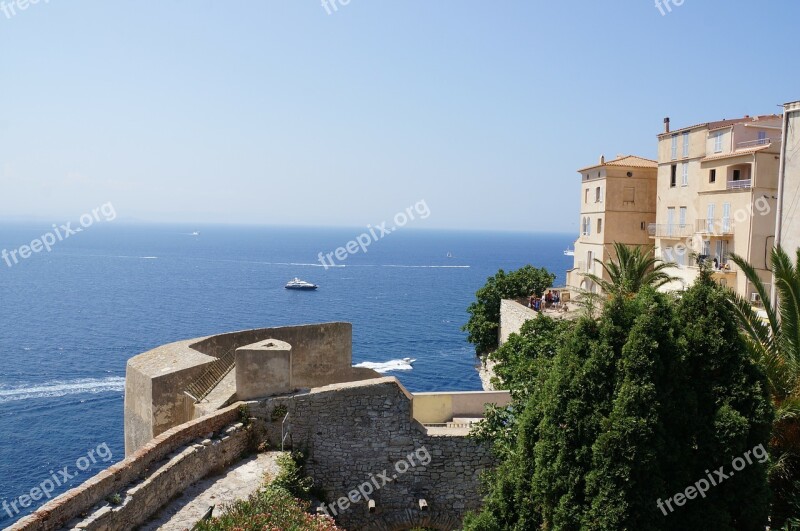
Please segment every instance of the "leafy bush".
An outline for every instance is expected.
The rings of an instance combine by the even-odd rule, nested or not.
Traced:
[[[548,287],[552,286],[555,276],[543,268],[535,268],[529,264],[520,269],[506,273],[502,269],[495,275],[487,280],[487,284],[476,292],[477,300],[468,307],[470,318],[463,328],[468,334],[468,341],[474,345],[477,355],[484,356],[497,348],[500,317],[500,304],[502,299],[514,299],[533,295],[541,296]]]
[[[310,502],[295,498],[288,492],[281,488],[270,486],[263,492],[255,493],[249,500],[237,502],[227,507],[223,515],[198,524],[196,528],[199,531],[256,531],[269,530],[292,531],[332,531],[342,529],[336,526],[332,518],[324,515],[313,515],[309,513]]]

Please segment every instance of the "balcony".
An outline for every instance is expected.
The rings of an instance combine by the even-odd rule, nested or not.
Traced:
[[[681,238],[690,237],[692,234],[692,227],[688,224],[648,224],[648,235],[652,238]]]
[[[782,136],[778,134],[778,136],[770,138],[764,138],[753,140],[741,142],[737,142],[737,148],[751,148],[765,145],[769,145],[773,143],[780,143],[782,140]]]
[[[752,188],[752,179],[747,179],[743,180],[731,180],[727,181],[727,190],[733,190],[748,189]]]
[[[713,236],[725,236],[733,234],[731,219],[729,218],[715,219],[709,218],[705,219],[697,220],[697,227],[696,232],[701,234]]]

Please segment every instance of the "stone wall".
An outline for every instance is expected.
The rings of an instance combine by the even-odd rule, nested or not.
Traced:
[[[97,530],[132,529],[145,521],[172,498],[194,482],[239,460],[252,447],[252,436],[240,422],[239,403],[211,415],[168,430],[122,461],[101,472],[81,485],[52,500],[30,515],[20,520],[8,529],[12,531],[50,531],[64,527]],[[122,503],[113,506],[107,499],[119,493]]]
[[[441,430],[435,436],[412,417],[413,398],[395,378],[383,378],[368,381],[327,386],[292,396],[270,398],[250,405],[250,413],[264,422],[264,438],[279,449],[284,409],[289,413],[289,444],[308,453],[307,472],[335,506],[327,509],[345,529],[400,530],[419,526],[440,529],[458,529],[466,511],[479,508],[481,501],[479,475],[494,463],[490,448],[464,436],[445,435]],[[372,477],[381,484],[383,471],[391,481],[371,494],[376,503],[376,511],[370,514],[363,499],[354,504],[344,499],[361,485],[370,483]],[[416,464],[401,474],[396,465],[404,460],[402,467],[409,464],[409,455]],[[418,505],[420,498],[427,501],[428,509],[422,512]],[[343,512],[337,500],[351,505]],[[423,466],[421,456],[430,456],[430,462]]]
[[[528,320],[536,318],[538,314],[533,310],[513,300],[501,300],[499,338],[499,345],[504,344],[512,333],[519,333],[523,324]]]

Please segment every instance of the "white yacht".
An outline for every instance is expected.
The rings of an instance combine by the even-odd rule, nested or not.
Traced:
[[[317,285],[307,282],[296,277],[285,285],[285,289],[300,290],[315,290],[319,287]]]
[[[566,256],[574,256],[575,252],[574,249],[567,248],[563,253]]]

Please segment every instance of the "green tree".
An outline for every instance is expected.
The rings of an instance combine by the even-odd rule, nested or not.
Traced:
[[[529,396],[522,410],[513,411],[512,441],[502,445],[501,464],[490,474],[484,511],[469,518],[464,529],[484,531],[542,529],[660,530],[687,529],[744,530],[765,529],[768,502],[764,464],[753,463],[707,494],[665,516],[656,501],[672,497],[708,475],[705,470],[722,466],[768,440],[772,411],[765,389],[765,376],[753,362],[738,330],[734,312],[726,303],[726,294],[704,269],[695,285],[678,300],[645,286],[636,294],[610,297],[599,320],[583,318],[556,336],[558,346],[552,359],[540,355],[538,365],[521,364],[534,383],[510,378],[521,390],[517,396]],[[549,330],[545,321],[529,325],[527,330]],[[526,359],[500,352],[508,363]]]
[[[666,269],[674,264],[660,261],[654,257],[652,248],[646,248],[642,246],[630,246],[620,243],[613,243],[615,257],[605,262],[598,259],[594,259],[608,275],[610,280],[605,280],[602,275],[586,274],[584,276],[595,283],[608,295],[627,295],[634,294],[646,286],[657,288],[678,279],[666,273]]]
[[[728,296],[739,319],[739,323],[754,357],[766,371],[769,389],[776,412],[770,448],[773,458],[773,465],[770,471],[770,482],[775,498],[772,516],[774,524],[781,525],[789,516],[800,517],[797,506],[800,495],[800,270],[781,247],[775,247],[771,254],[771,258],[777,301],[772,300],[769,290],[753,266],[740,256],[732,255],[733,260],[751,283],[763,302],[764,319],[747,300],[731,291]],[[800,260],[800,248],[796,253],[796,260]]]
[[[477,356],[484,356],[497,348],[500,316],[500,305],[502,299],[515,299],[532,295],[541,296],[548,287],[552,286],[555,276],[543,268],[537,268],[527,265],[522,268],[508,273],[501,269],[498,273],[488,279],[486,284],[476,292],[476,301],[468,307],[469,319],[462,329],[468,333],[468,341],[474,345]]]

